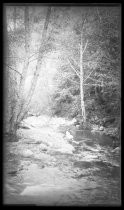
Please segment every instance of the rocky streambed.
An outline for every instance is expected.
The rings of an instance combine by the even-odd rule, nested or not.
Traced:
[[[34,116],[26,119],[18,130],[18,141],[14,142],[5,140],[4,149],[5,149],[4,156],[4,204],[22,204],[46,206],[76,206],[99,205],[120,205],[121,201],[120,188],[120,148],[113,150],[112,146],[112,139],[96,133],[92,133],[88,130],[82,131],[77,129],[73,126],[73,122],[65,119],[56,117],[52,118],[46,116],[34,117]]]

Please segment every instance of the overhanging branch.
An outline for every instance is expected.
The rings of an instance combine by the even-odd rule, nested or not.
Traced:
[[[90,73],[84,80],[84,82],[87,80],[95,69],[93,69]]]
[[[28,62],[31,63],[33,61],[38,60],[38,58],[35,58],[30,61]]]
[[[22,75],[16,70],[11,67],[7,64],[4,63],[4,65],[8,66],[10,69],[16,72],[22,77]]]
[[[69,59],[67,59],[67,60],[71,67],[75,72],[80,79],[80,76],[76,69],[74,68]]]
[[[82,53],[83,56],[83,52],[84,53],[86,49],[88,44],[88,40],[87,40]]]
[[[73,79],[67,78],[68,80],[74,83],[79,85],[79,83],[75,81],[71,80]]]
[[[80,68],[76,60],[73,58],[74,63],[76,64],[79,69],[80,69]]]
[[[34,56],[38,54],[39,54],[39,49],[38,51],[31,55],[29,58],[30,59]]]
[[[103,86],[100,84],[98,84],[94,83],[96,84],[91,84],[87,83],[89,84],[84,84],[85,87],[86,85],[89,86]]]
[[[108,82],[99,81],[90,77],[88,78],[96,82],[98,86],[99,85],[99,87],[101,83],[101,86],[105,84],[106,84],[107,86]],[[84,85],[86,85],[85,83]],[[98,84],[98,83],[99,83],[100,84]]]
[[[90,77],[88,78],[96,82],[100,82],[101,84],[101,81],[99,81]]]

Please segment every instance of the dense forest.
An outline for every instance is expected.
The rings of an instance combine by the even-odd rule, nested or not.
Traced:
[[[106,133],[115,136],[118,140],[120,137],[120,115],[121,89],[120,85],[121,81],[120,53],[121,49],[121,12],[120,7],[64,7],[10,6],[6,6],[4,13],[4,41],[5,45],[4,62],[4,99],[5,103],[4,116],[5,132],[15,133],[21,121],[29,115],[37,115],[47,114],[53,116],[53,115],[69,118],[75,118],[79,124],[90,128],[95,125],[100,129],[105,131]]]

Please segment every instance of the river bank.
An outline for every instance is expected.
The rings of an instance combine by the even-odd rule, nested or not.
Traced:
[[[77,205],[85,206],[94,204],[99,205],[120,205],[120,153],[112,153],[113,149],[111,146],[111,139],[106,139],[101,135],[87,131],[81,131],[74,126],[72,121],[62,118],[42,116],[36,117],[27,118],[22,124],[18,130],[18,142],[6,141],[5,144],[6,151],[5,160],[5,185],[4,202],[7,204],[27,204],[57,206],[65,205],[73,206]],[[70,134],[70,136],[67,135],[67,130]]]

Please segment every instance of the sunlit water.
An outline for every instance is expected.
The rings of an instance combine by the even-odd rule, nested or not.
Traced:
[[[93,134],[87,130],[84,131],[76,130],[73,126],[61,125],[59,127],[59,132],[64,133],[69,128],[75,139],[68,141],[74,146],[75,150],[72,154],[64,154],[58,151],[50,150],[47,152],[53,159],[48,160],[38,159],[33,157],[23,157],[16,153],[11,152],[13,146],[15,152],[19,142],[7,142],[6,145],[5,168],[5,177],[4,200],[5,203],[18,204],[28,204],[57,206],[67,205],[72,206],[77,205],[81,206],[90,205],[119,205],[121,200],[120,189],[120,158],[119,154],[112,153],[112,139],[108,137],[98,134],[100,133]],[[20,140],[20,149],[27,147],[28,149],[35,148],[35,153],[37,153],[40,144],[34,144],[34,142],[27,143]]]

